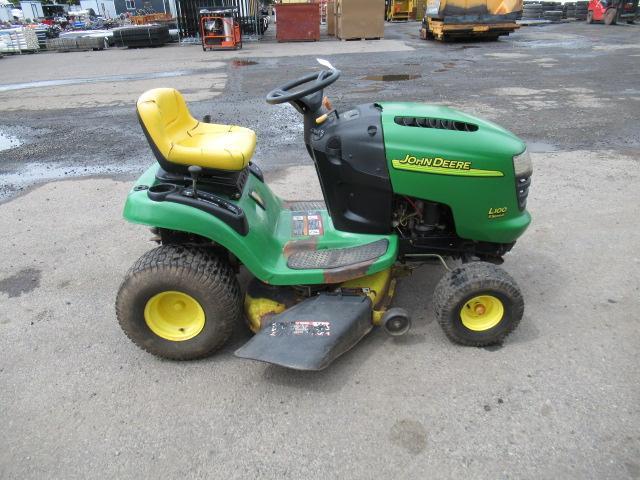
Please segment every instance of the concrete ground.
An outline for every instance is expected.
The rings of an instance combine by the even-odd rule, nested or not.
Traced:
[[[198,47],[35,55],[0,59],[0,245],[0,426],[0,478],[488,478],[639,479],[640,473],[640,399],[638,301],[640,296],[639,161],[639,27],[568,24],[523,29],[498,43],[425,44],[417,39],[417,23],[388,26],[385,42],[250,45],[238,54],[203,53]],[[529,142],[536,169],[529,205],[535,221],[503,265],[520,283],[526,299],[525,320],[501,348],[481,349],[457,347],[447,341],[432,315],[432,291],[442,272],[436,267],[422,269],[401,283],[395,303],[411,311],[415,325],[410,335],[394,340],[377,330],[323,373],[300,373],[235,358],[231,353],[249,337],[242,325],[222,353],[202,362],[178,363],[159,360],[137,349],[119,330],[113,308],[115,292],[128,267],[150,246],[146,229],[122,222],[120,210],[131,180],[153,160],[134,116],[133,102],[143,90],[160,84],[182,88],[196,116],[209,112],[222,121],[247,125],[257,130],[260,144],[255,157],[279,193],[288,198],[317,198],[318,186],[301,142],[299,120],[292,108],[267,106],[262,99],[270,88],[312,70],[320,54],[343,70],[343,77],[327,92],[339,108],[374,100],[411,100],[452,105],[501,123]],[[381,82],[366,76],[403,74],[419,76],[406,82]]]

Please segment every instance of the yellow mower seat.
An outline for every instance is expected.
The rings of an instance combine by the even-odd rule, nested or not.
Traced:
[[[171,88],[160,88],[147,91],[137,101],[137,110],[141,124],[156,156],[163,167],[171,169],[171,164],[176,164],[184,168],[194,165],[207,169],[238,171],[247,166],[254,152],[256,144],[256,134],[252,130],[237,126],[203,123],[192,117],[180,92]]]

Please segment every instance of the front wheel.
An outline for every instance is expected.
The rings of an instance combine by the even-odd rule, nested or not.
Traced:
[[[500,268],[492,264],[481,262],[474,262],[462,266],[446,274],[437,285],[434,294],[434,302],[436,317],[448,338],[456,343],[471,346],[485,346],[501,343],[518,325],[524,313],[524,302],[521,292],[513,278]]]
[[[165,245],[150,251],[143,255],[128,272],[118,292],[116,302],[116,312],[119,323],[126,335],[139,347],[157,356],[175,360],[191,360],[209,356],[224,345],[231,335],[234,324],[241,318],[241,294],[235,275],[229,264],[205,248]]]

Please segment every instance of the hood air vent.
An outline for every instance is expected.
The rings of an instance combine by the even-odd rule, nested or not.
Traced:
[[[395,123],[402,126],[440,129],[467,132],[474,132],[478,130],[478,126],[476,125],[464,122],[442,119],[423,117],[414,117],[396,116],[394,119]]]

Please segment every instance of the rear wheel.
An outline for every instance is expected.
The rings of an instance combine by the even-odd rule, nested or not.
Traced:
[[[606,12],[604,16],[604,21],[605,25],[613,25],[617,24],[617,20],[618,10],[615,8],[611,8],[606,11]]]
[[[241,317],[241,297],[235,274],[227,263],[204,248],[169,245],[159,247],[144,254],[128,272],[117,295],[116,312],[118,320],[125,334],[139,347],[157,356],[177,360],[190,360],[209,356],[224,345],[231,335],[233,326]]]
[[[524,313],[524,302],[520,291],[513,278],[500,268],[492,264],[481,262],[474,262],[462,266],[446,274],[437,285],[434,294],[434,302],[437,319],[449,339],[456,343],[471,346],[483,346],[501,343],[518,325]]]
[[[593,24],[593,11],[588,11],[587,16],[586,23],[591,24]]]

